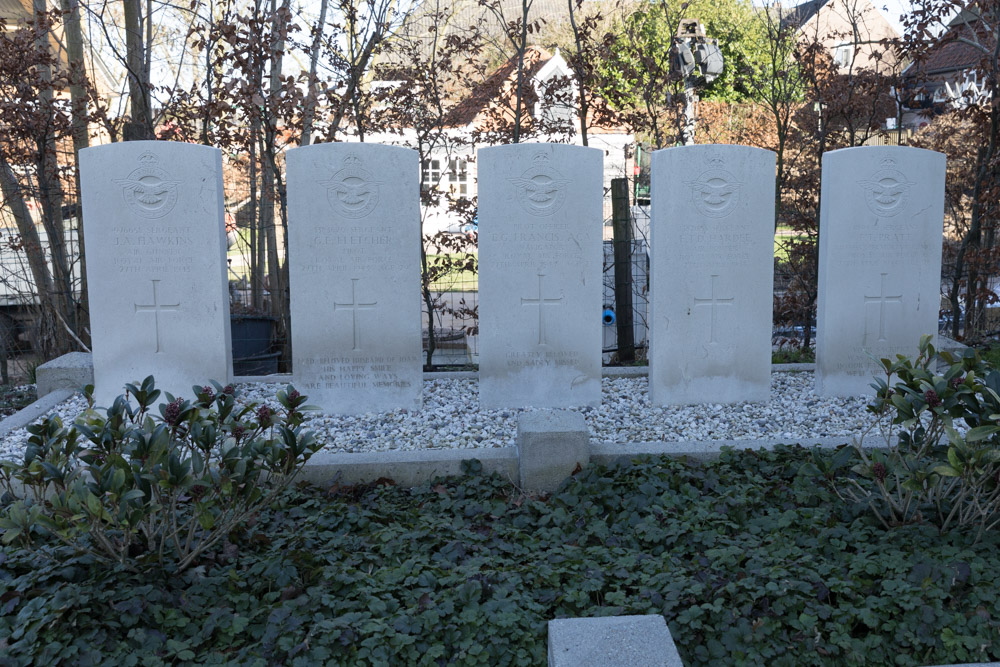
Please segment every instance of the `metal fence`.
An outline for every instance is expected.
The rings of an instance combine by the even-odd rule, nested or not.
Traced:
[[[434,366],[458,366],[478,363],[478,271],[465,269],[449,271],[437,277],[430,285],[435,339]],[[235,313],[251,310],[250,268],[253,262],[250,244],[250,212],[249,190],[244,183],[227,183],[226,210],[227,229],[230,245],[227,258],[231,300]],[[649,284],[648,227],[648,207],[629,206],[633,238],[630,256],[634,337],[637,359],[644,359],[648,336],[647,320]],[[615,293],[611,193],[608,189],[604,194],[604,215],[603,286],[602,309],[593,316],[601,319],[603,332],[603,358],[605,363],[616,363],[618,354],[618,321],[621,314],[617,312]],[[414,287],[414,298],[420,298],[422,313],[421,318],[425,353],[430,336],[427,304],[418,285]],[[479,253],[474,232],[469,237],[468,255],[476,259]],[[279,250],[285,246],[276,206],[275,219]],[[445,261],[428,246],[428,260],[432,265]],[[287,341],[273,340],[270,348],[274,350],[286,345]],[[269,305],[267,284],[262,289],[265,310]]]

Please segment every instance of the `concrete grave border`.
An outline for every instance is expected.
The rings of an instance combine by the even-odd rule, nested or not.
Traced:
[[[590,462],[609,464],[626,462],[636,457],[665,455],[705,461],[719,457],[724,446],[739,449],[772,449],[781,444],[798,444],[834,448],[851,442],[847,437],[812,438],[799,443],[784,439],[727,440],[614,443],[590,440],[584,423],[550,430],[548,422],[584,417],[571,412],[561,417],[553,415],[564,411],[540,411],[521,415],[518,421],[517,446],[513,447],[346,453],[318,452],[300,472],[300,478],[315,484],[336,482],[344,484],[369,483],[381,478],[390,478],[403,486],[415,486],[441,476],[461,474],[463,460],[480,460],[485,473],[496,472],[525,490],[550,493],[579,466]],[[89,354],[71,353],[38,367],[38,386],[49,393],[18,413],[0,422],[0,437],[37,419],[74,393],[69,387],[79,387],[92,381],[87,375]],[[648,374],[648,367],[610,367],[603,370],[604,378],[643,377]],[[476,372],[424,372],[424,380],[443,379],[477,379]],[[291,382],[291,375],[278,374],[266,376],[238,377],[237,382],[282,383]],[[814,364],[772,364],[772,371],[811,372]],[[519,449],[531,451],[532,445],[558,441],[557,450],[548,449],[542,454],[519,456]]]

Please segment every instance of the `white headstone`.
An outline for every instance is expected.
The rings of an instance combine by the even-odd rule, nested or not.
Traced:
[[[478,153],[479,185],[479,323],[480,403],[483,408],[528,407],[556,408],[599,404],[601,395],[602,289],[602,152],[596,149],[557,144],[521,144],[481,149]]]
[[[946,158],[942,153],[907,147],[862,147],[833,151],[823,155],[817,312],[816,391],[822,395],[869,395],[872,378],[880,373],[879,358],[895,358],[895,354],[915,355],[921,335],[937,333],[940,302],[940,285]]]
[[[229,297],[226,272],[226,243],[221,153],[218,149],[201,145],[161,141],[133,141],[88,148],[80,152],[83,221],[87,243],[87,271],[96,401],[105,406],[124,390],[123,384],[154,375],[158,389],[192,399],[192,386],[215,380],[225,384],[231,375]]]
[[[651,210],[650,399],[656,405],[765,401],[769,399],[772,319],[775,153],[741,145],[696,145],[659,150],[652,154]]]
[[[331,143],[292,149],[287,154],[288,228],[293,369],[296,380],[310,396],[310,400],[328,412],[343,414],[387,411],[398,408],[417,409],[421,408],[422,372],[421,358],[419,169],[417,153],[409,149],[369,143]]]

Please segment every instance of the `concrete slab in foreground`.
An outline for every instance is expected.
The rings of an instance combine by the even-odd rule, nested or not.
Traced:
[[[548,622],[548,667],[684,667],[663,617],[658,615],[636,615],[588,618],[556,619]]]

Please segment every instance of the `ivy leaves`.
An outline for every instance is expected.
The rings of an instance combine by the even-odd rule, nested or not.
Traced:
[[[53,663],[87,657],[93,662],[127,662],[130,654],[142,649],[148,664],[535,665],[546,662],[546,621],[560,617],[653,613],[665,615],[686,665],[727,664],[941,664],[1000,658],[995,611],[1000,602],[1000,574],[995,571],[996,535],[977,543],[963,533],[940,537],[932,527],[915,523],[888,531],[871,516],[841,500],[819,479],[850,474],[841,453],[783,447],[773,452],[725,451],[717,461],[703,464],[649,456],[616,467],[588,466],[548,498],[525,496],[497,476],[484,476],[479,465],[466,466],[467,474],[408,489],[385,483],[348,487],[289,489],[270,507],[228,533],[224,548],[208,554],[187,575],[149,580],[124,568],[102,567],[55,544],[42,544],[34,551],[8,546],[0,566],[0,580],[11,593],[0,596],[0,637],[8,637],[8,663],[27,666],[44,654]]]

